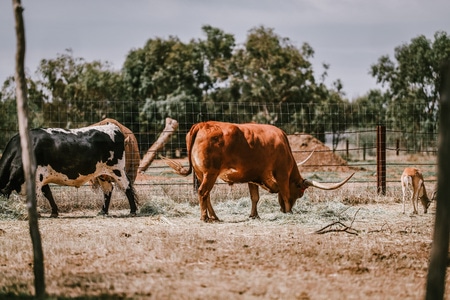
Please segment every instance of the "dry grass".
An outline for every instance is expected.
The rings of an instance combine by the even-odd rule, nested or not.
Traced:
[[[61,214],[57,220],[48,218],[50,210],[46,202],[39,198],[42,217],[39,222],[44,248],[47,291],[52,298],[82,297],[92,299],[365,299],[423,299],[433,225],[435,203],[430,207],[429,214],[410,215],[402,213],[401,192],[397,183],[389,184],[387,196],[377,195],[375,187],[362,183],[351,183],[334,192],[309,189],[294,207],[292,215],[280,213],[277,196],[262,191],[258,209],[261,220],[248,219],[251,204],[246,185],[218,185],[212,192],[213,205],[222,222],[205,224],[199,220],[200,214],[190,185],[177,186],[172,183],[181,179],[155,169],[152,175],[165,177],[165,185],[137,185],[141,213],[135,218],[127,217],[129,206],[122,193],[115,191],[109,217],[98,217],[102,196],[87,188],[54,188]],[[9,200],[0,199],[0,298],[25,297],[33,294],[32,252],[26,215],[25,206],[16,195]],[[318,234],[314,232],[336,221],[351,227],[357,235],[342,231]],[[335,180],[348,174],[325,173],[307,174],[317,180]],[[366,179],[373,174],[368,170],[355,175],[357,179]],[[411,212],[411,203],[406,208]]]

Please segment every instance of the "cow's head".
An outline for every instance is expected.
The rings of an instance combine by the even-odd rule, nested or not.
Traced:
[[[25,181],[23,170],[23,168],[20,164],[20,166],[12,165],[9,174],[9,178],[2,178],[0,181],[0,194],[8,198],[14,190],[15,191],[20,194],[23,189],[23,185]]]
[[[432,199],[430,200],[426,194],[423,194],[423,195],[419,197],[419,198],[424,209],[424,213],[427,213],[427,209],[428,209],[434,197],[434,193]]]
[[[22,184],[24,183],[23,174],[21,177],[13,178],[7,182],[6,183],[2,182],[0,184],[0,194],[6,197],[6,198],[10,198],[9,197],[13,191],[16,191],[17,193],[21,193],[22,189]],[[19,179],[23,178],[22,179],[22,180]]]
[[[9,198],[9,196],[10,196],[12,192],[11,188],[8,187],[4,187],[6,188],[0,189],[0,193],[1,195],[7,197],[5,198]]]
[[[19,193],[22,189],[22,185],[24,182],[24,176],[22,163],[20,143],[20,139],[18,135],[16,135],[9,141],[1,157],[0,162],[0,194],[4,196],[9,197],[11,193],[15,190]]]
[[[324,190],[333,190],[338,188],[345,184],[349,180],[351,179],[354,174],[353,172],[349,177],[338,183],[330,184],[325,184],[310,180],[301,178],[299,182],[294,182],[290,184],[290,193],[288,201],[290,207],[286,207],[286,206],[282,198],[281,193],[279,193],[279,203],[281,207],[281,212],[289,212],[296,202],[297,199],[301,198],[304,194],[305,190],[309,187],[315,187]]]
[[[295,203],[296,199],[301,198],[308,187],[315,187],[324,190],[333,190],[338,188],[345,184],[346,182],[350,180],[355,173],[352,173],[352,174],[342,181],[337,183],[329,184],[320,183],[313,180],[304,179],[300,182],[294,185],[296,186],[291,188],[291,195],[295,196],[297,197],[291,197],[291,208]]]

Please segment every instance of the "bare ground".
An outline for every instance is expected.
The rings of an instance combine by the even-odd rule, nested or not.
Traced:
[[[204,223],[199,220],[198,207],[192,207],[192,212],[184,216],[173,216],[169,213],[152,216],[125,217],[128,210],[114,211],[113,217],[97,217],[93,211],[66,213],[57,219],[42,217],[39,223],[44,248],[47,291],[51,297],[92,297],[144,299],[401,299],[423,299],[431,243],[434,212],[413,216],[401,213],[400,203],[348,206],[333,202],[317,204],[311,203],[298,204],[294,214],[287,215],[276,211],[277,204],[275,199],[263,201],[260,220],[248,220],[249,209],[244,200],[236,200],[234,204],[216,205],[216,211],[223,221],[218,223]],[[0,296],[33,294],[32,251],[27,221],[0,220]],[[350,232],[341,231],[318,234],[314,232],[336,221],[352,228]]]

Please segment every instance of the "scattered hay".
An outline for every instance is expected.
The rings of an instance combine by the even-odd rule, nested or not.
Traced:
[[[183,217],[194,214],[194,210],[197,214],[199,211],[187,203],[178,203],[169,198],[165,197],[153,197],[152,199],[146,202],[140,207],[139,212],[140,215],[148,216],[152,216],[163,215],[169,217]]]
[[[12,194],[8,199],[4,197],[0,197],[0,219],[11,219],[26,220],[28,217],[28,212],[26,207],[26,203],[24,203],[22,199],[18,195]]]

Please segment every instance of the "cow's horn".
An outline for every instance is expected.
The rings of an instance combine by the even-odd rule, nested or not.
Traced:
[[[325,190],[333,190],[338,188],[345,184],[345,183],[351,179],[351,177],[356,173],[352,173],[349,177],[338,183],[332,184],[331,185],[327,184],[320,183],[312,180],[305,180],[305,184],[309,187],[314,187]]]
[[[301,162],[297,163],[297,166],[300,166],[307,162],[311,157],[313,155],[314,151],[314,149],[307,158]]]

